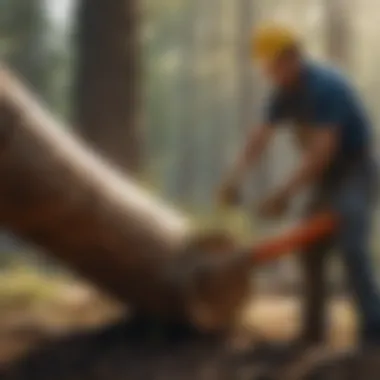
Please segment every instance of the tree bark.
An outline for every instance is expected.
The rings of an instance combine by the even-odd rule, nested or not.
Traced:
[[[83,136],[117,164],[131,172],[137,172],[141,163],[141,98],[140,94],[141,84],[141,66],[139,60],[140,52],[138,30],[138,16],[137,1],[115,0],[111,1],[97,0],[82,0],[79,5],[78,14],[77,40],[78,56],[76,79],[75,100],[76,113],[75,122]]]
[[[177,319],[185,319],[198,325],[214,328],[228,325],[235,314],[248,287],[240,272],[237,280],[235,270],[228,276],[220,271],[216,274],[215,281],[204,283],[197,281],[191,269],[193,260],[197,255],[221,250],[212,242],[220,242],[218,235],[192,240],[191,226],[186,218],[150,197],[131,180],[123,177],[92,152],[88,150],[45,112],[9,72],[0,69],[0,224],[26,240],[44,248],[50,253],[66,262],[79,273],[112,295],[131,305],[139,312]]]

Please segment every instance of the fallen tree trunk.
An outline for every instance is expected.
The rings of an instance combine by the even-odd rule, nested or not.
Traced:
[[[188,221],[182,216],[154,201],[131,181],[121,177],[96,155],[83,147],[64,128],[51,118],[15,78],[3,70],[1,76],[1,116],[2,146],[0,160],[0,176],[1,180],[0,197],[0,222],[18,235],[42,246],[73,266],[100,286],[124,300],[132,298],[145,299],[148,304],[158,295],[154,294],[157,268],[178,251],[189,231]]]
[[[105,291],[141,311],[176,318],[189,318],[187,292],[178,282],[182,281],[176,266],[180,256],[188,255],[190,251],[184,249],[191,235],[190,222],[182,215],[153,199],[132,181],[118,173],[96,154],[87,149],[37,103],[35,99],[7,69],[1,68],[0,73],[0,125],[1,129],[0,142],[0,225],[28,241],[35,243],[63,261]],[[168,276],[171,268],[176,276]]]

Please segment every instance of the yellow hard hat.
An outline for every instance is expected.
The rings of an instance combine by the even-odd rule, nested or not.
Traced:
[[[300,43],[298,35],[290,28],[283,25],[269,24],[260,26],[257,30],[254,31],[252,39],[252,55],[254,59],[269,61],[276,59],[282,52],[289,48],[298,47]]]

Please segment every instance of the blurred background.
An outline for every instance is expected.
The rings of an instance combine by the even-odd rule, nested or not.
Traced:
[[[0,57],[17,71],[57,118],[62,119],[116,165],[133,174],[153,192],[189,213],[200,226],[223,224],[244,238],[255,239],[272,232],[293,221],[296,211],[278,225],[267,226],[255,220],[251,205],[277,184],[293,167],[298,157],[286,132],[281,132],[259,167],[254,170],[245,187],[246,208],[222,215],[215,207],[215,191],[222,176],[238,149],[245,140],[247,132],[260,119],[260,110],[267,88],[251,64],[249,46],[252,28],[263,20],[280,20],[296,27],[304,38],[306,48],[312,56],[324,61],[332,61],[348,73],[360,90],[379,133],[380,119],[378,66],[380,62],[379,28],[380,6],[372,0],[118,0],[0,0]],[[0,360],[7,360],[47,336],[64,333],[75,328],[100,324],[118,316],[120,308],[34,247],[29,246],[4,231],[0,238]],[[299,280],[295,264],[289,259],[263,271],[262,290],[296,296]],[[338,292],[343,289],[339,267],[337,263],[332,268],[331,280]],[[380,265],[380,254],[377,248],[375,260]],[[374,233],[373,246],[380,248]]]

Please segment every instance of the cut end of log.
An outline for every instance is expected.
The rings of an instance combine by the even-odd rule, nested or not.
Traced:
[[[187,248],[188,254],[183,255],[182,268],[178,269],[177,274],[182,273],[181,282],[183,289],[187,319],[203,332],[224,331],[232,328],[240,318],[250,295],[250,269],[245,265],[223,265],[226,260],[234,262],[232,255],[236,253],[236,242],[232,236],[223,231],[210,231],[195,235]]]

